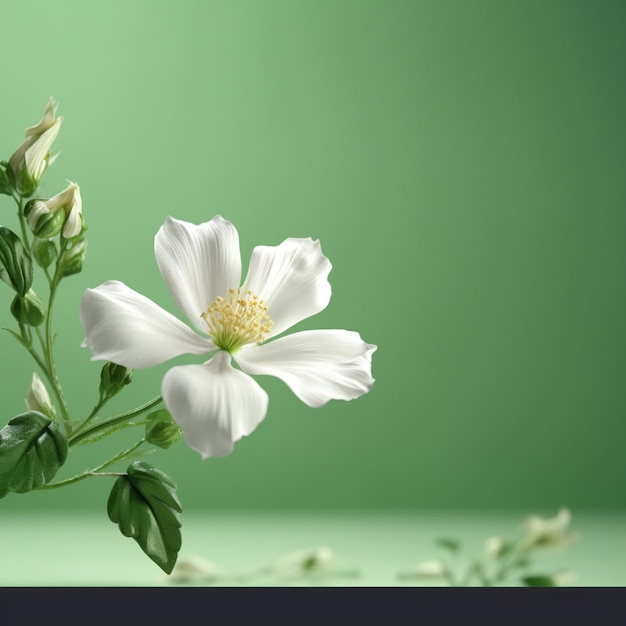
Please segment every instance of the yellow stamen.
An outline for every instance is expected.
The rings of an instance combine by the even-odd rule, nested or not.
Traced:
[[[248,289],[244,294],[240,286],[237,290],[230,288],[228,298],[217,297],[201,315],[205,322],[216,346],[232,354],[248,343],[258,343],[263,341],[274,324],[267,315],[267,305]]]

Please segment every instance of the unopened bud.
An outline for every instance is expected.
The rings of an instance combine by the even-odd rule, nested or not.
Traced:
[[[31,254],[39,266],[45,269],[51,265],[58,256],[58,251],[55,242],[50,239],[42,239],[35,237],[31,245]]]
[[[40,325],[45,319],[46,313],[46,309],[43,302],[32,289],[30,289],[23,297],[18,294],[14,297],[11,306],[11,312],[15,319],[21,324],[36,327]]]
[[[82,214],[82,200],[79,187],[76,183],[68,181],[68,185],[63,191],[48,199],[35,199],[28,202],[24,208],[24,214],[31,230],[37,237],[46,238],[53,237],[62,231],[63,237],[67,239],[73,239],[79,236],[87,229]]]
[[[54,419],[56,412],[52,404],[46,388],[36,373],[33,374],[32,382],[25,400],[27,407],[31,410],[38,411],[51,419]]]
[[[66,217],[64,208],[62,207],[54,211],[50,209],[46,201],[37,199],[28,202],[24,209],[24,214],[27,220],[30,230],[39,238],[45,239],[53,237],[59,234],[64,226]]]
[[[53,161],[55,157],[50,157],[50,149],[59,132],[63,117],[55,117],[55,103],[51,97],[40,122],[25,131],[26,138],[10,158],[9,163],[16,189],[22,196],[29,196],[34,193],[45,170]]]
[[[165,449],[169,448],[179,440],[183,434],[181,428],[173,421],[169,412],[165,409],[161,409],[152,413],[147,416],[146,431],[146,441]]]
[[[86,253],[87,243],[84,239],[81,239],[76,241],[68,248],[64,251],[59,261],[59,267],[60,275],[65,277],[79,273],[82,271],[84,261]]]
[[[132,369],[111,362],[107,362],[103,367],[101,371],[100,394],[102,397],[111,398],[117,394],[127,385],[132,381]]]

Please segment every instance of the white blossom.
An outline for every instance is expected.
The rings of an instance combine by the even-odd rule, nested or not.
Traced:
[[[210,355],[203,364],[178,365],[168,370],[162,382],[163,401],[175,421],[182,427],[186,443],[204,458],[230,454],[236,441],[252,432],[264,418],[268,407],[268,395],[250,375],[270,375],[282,379],[303,402],[312,407],[320,407],[332,399],[352,400],[368,392],[372,386],[371,361],[376,345],[365,343],[357,332],[345,330],[307,330],[279,337],[286,329],[326,308],[332,292],[327,278],[332,266],[321,250],[320,243],[309,238],[289,238],[277,246],[258,246],[253,249],[246,278],[242,282],[238,232],[230,222],[218,216],[200,226],[169,217],[155,236],[155,253],[159,270],[176,303],[196,329],[191,328],[147,298],[119,281],[110,281],[86,291],[82,299],[80,317],[87,336],[83,344],[93,351],[93,360],[105,360],[133,368],[148,368],[184,354]],[[234,358],[240,369],[231,366]]]

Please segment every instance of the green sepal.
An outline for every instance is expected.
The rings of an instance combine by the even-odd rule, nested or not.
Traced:
[[[8,195],[12,195],[13,191],[13,186],[11,182],[11,179],[7,171],[7,165],[4,161],[0,165],[0,194]]]
[[[55,242],[50,239],[46,239],[34,238],[31,247],[31,255],[39,266],[45,269],[49,267],[54,262],[58,256],[58,251]]]
[[[42,324],[45,319],[46,313],[46,309],[43,302],[31,288],[23,298],[17,293],[11,304],[11,312],[15,319],[21,324],[27,325],[32,327],[36,327]]]
[[[101,398],[111,398],[119,393],[124,387],[132,382],[132,369],[112,362],[107,362],[102,368],[100,376],[100,385],[99,390]]]
[[[33,195],[38,187],[39,181],[34,178],[29,174],[26,166],[24,163],[15,177],[17,192],[24,197],[29,197]]]
[[[59,271],[61,276],[65,277],[79,273],[82,271],[84,261],[86,253],[87,243],[84,239],[80,237],[76,239],[73,238],[67,241],[72,241],[72,245],[63,252],[58,262]]]
[[[0,499],[10,492],[24,493],[47,484],[54,476],[67,459],[68,451],[68,443],[63,427],[37,411],[30,411],[12,418],[5,427],[0,430]]]
[[[521,578],[522,582],[525,586],[532,587],[553,587],[557,586],[553,578],[548,576],[535,575],[533,576],[528,576]]]
[[[24,215],[27,219],[37,203],[43,204],[47,211],[40,215],[35,225],[31,229],[34,235],[42,239],[48,239],[54,237],[60,233],[64,225],[66,218],[66,210],[62,207],[54,211],[50,211],[42,201],[38,199],[32,199],[24,206]]]
[[[176,493],[177,486],[172,479],[163,472],[142,461],[135,461],[127,468],[127,474],[118,478],[114,484],[107,503],[107,511],[110,520],[118,525],[123,535],[135,539],[145,554],[167,573],[171,573],[176,561],[182,542],[180,530],[182,507]]]
[[[163,408],[149,414],[146,419],[146,440],[150,443],[165,449],[169,448],[182,438],[182,429],[173,420],[168,410]]]
[[[25,295],[31,287],[33,279],[33,270],[31,257],[18,236],[8,228],[4,226],[0,226],[0,279],[6,283],[21,296]]]

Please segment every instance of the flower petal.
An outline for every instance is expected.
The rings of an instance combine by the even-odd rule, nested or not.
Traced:
[[[40,135],[32,145],[26,150],[25,157],[25,166],[28,173],[38,182],[46,168],[48,164],[46,159],[54,141],[59,133],[60,127],[64,117],[58,117],[51,126]]]
[[[225,456],[231,452],[236,441],[252,432],[267,414],[268,395],[251,377],[230,365],[230,354],[221,350],[212,359],[201,365],[176,366],[167,372],[162,382],[162,393],[165,405],[174,419],[182,428],[187,444],[205,459],[211,456]]]
[[[322,254],[319,240],[288,238],[278,246],[256,246],[252,253],[248,273],[243,288],[248,289],[261,298],[268,307],[267,313],[274,325],[268,337],[275,336],[302,320],[323,310],[330,303],[331,287],[327,279],[332,267],[330,261]]]
[[[246,347],[236,353],[236,359],[240,366],[248,373],[274,376],[283,380],[302,401],[311,407],[320,407],[332,399],[352,400],[368,392],[374,381],[371,375],[371,357],[377,346],[365,343],[357,332],[344,330],[311,330],[295,333],[265,344]]]
[[[238,232],[232,224],[218,215],[208,222],[198,225],[168,217],[155,237],[155,255],[160,272],[177,304],[195,326],[206,333],[206,327],[201,315],[217,296],[225,296],[231,288],[236,289],[240,286],[241,272],[241,261]]]
[[[216,349],[210,340],[199,336],[179,320],[147,298],[118,281],[109,281],[94,289],[87,289],[81,300],[80,318],[87,336],[82,346],[88,346],[93,352],[92,360],[108,360],[127,367],[138,368],[151,367],[182,354],[204,354]]]

